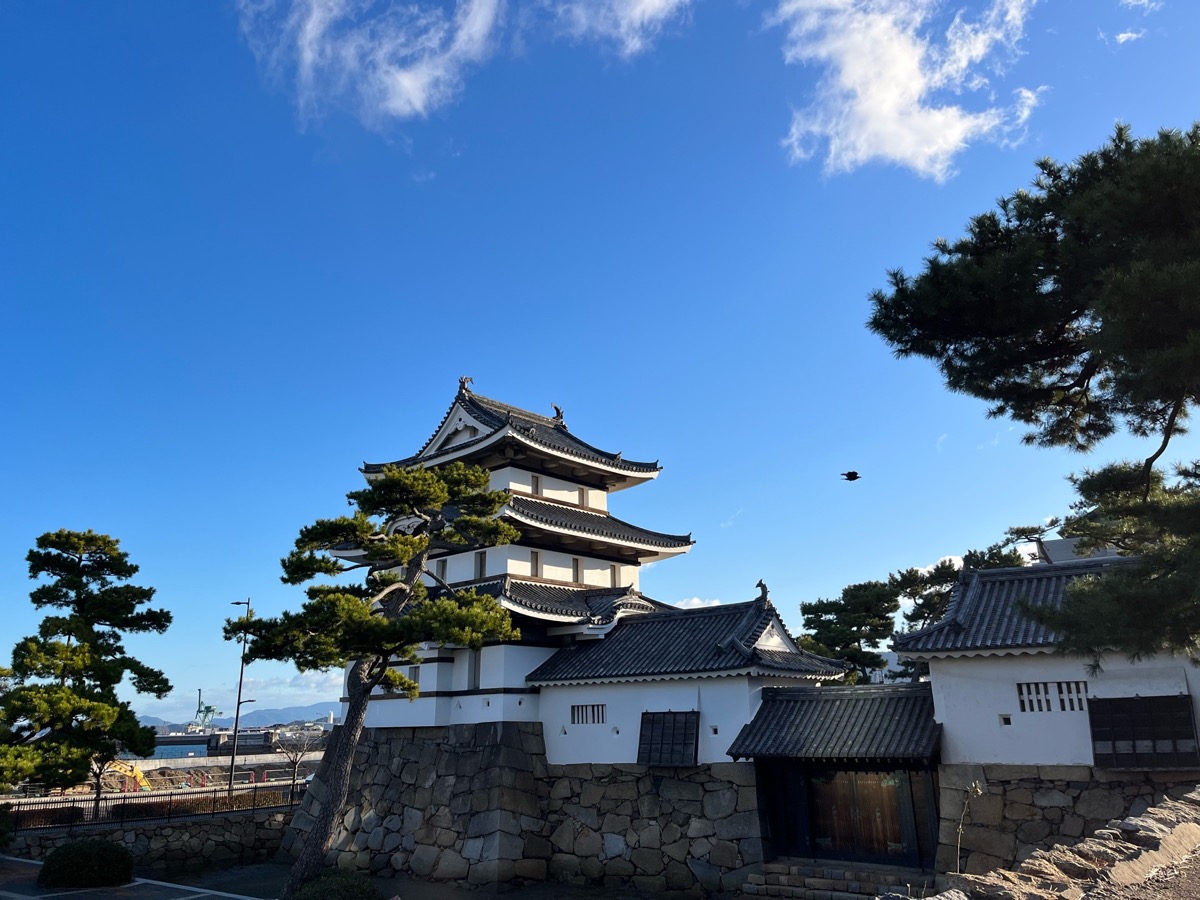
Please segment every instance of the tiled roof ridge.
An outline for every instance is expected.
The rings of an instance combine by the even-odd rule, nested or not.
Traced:
[[[456,400],[463,398],[479,407],[492,416],[499,418],[501,423],[512,417],[520,417],[549,427],[566,429],[561,421],[490,398],[466,390],[457,396]]]
[[[844,684],[818,686],[814,685],[796,685],[763,687],[763,699],[801,695],[806,696],[818,696],[825,695],[832,699],[837,695],[850,693],[859,694],[876,694],[931,693],[932,685],[928,682],[900,682],[896,683],[877,683],[848,685]]]
[[[571,504],[556,504],[543,499],[520,495],[513,495],[509,505],[518,513],[541,519],[545,524],[554,524],[549,517],[535,509],[525,510],[521,507],[530,504],[540,504],[570,511],[583,516],[587,516],[610,523],[616,526],[623,526],[647,536],[650,543],[657,542],[664,545],[677,544],[694,544],[690,532],[686,535],[681,535],[658,532],[628,522],[610,514]],[[606,536],[601,530],[571,523],[571,527],[587,533]],[[521,504],[516,506],[512,501]]]
[[[658,622],[667,617],[703,617],[715,615],[727,615],[739,607],[752,605],[757,601],[741,601],[736,603],[722,603],[709,606],[688,609],[675,607],[654,614],[654,620]],[[628,624],[638,624],[641,620],[636,621],[632,620]]]

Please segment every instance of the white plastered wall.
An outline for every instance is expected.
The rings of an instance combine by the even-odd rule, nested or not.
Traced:
[[[726,751],[740,730],[753,716],[761,700],[760,680],[742,676],[639,682],[542,687],[540,706],[548,762],[553,764],[590,763],[636,763],[642,712],[698,711],[700,715],[699,763],[730,761]],[[571,725],[571,706],[604,704],[605,723]]]
[[[601,489],[582,485],[571,481],[539,473],[540,491],[537,496],[573,504],[579,504],[581,488],[583,492],[584,505],[594,510],[607,511],[607,492]],[[532,479],[535,473],[512,467],[502,467],[491,471],[491,490],[509,489],[526,494],[533,494]]]
[[[1087,711],[1020,711],[1017,683],[1047,682],[1053,690],[1055,682],[1088,682],[1088,693],[1106,697],[1171,694],[1184,685],[1192,698],[1193,714],[1200,719],[1196,696],[1200,690],[1200,672],[1183,661],[1166,657],[1132,663],[1120,658],[1104,657],[1101,674],[1089,675],[1084,660],[1044,653],[983,657],[967,657],[930,660],[930,673],[937,721],[944,725],[941,749],[943,763],[987,763],[1059,765],[1091,765],[1093,761],[1089,721]],[[1011,724],[1002,724],[1002,716],[1009,716]]]

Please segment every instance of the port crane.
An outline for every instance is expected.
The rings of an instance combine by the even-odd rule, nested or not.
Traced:
[[[223,715],[215,706],[203,704],[202,689],[198,689],[198,707],[192,724],[199,730],[205,730],[211,727],[211,723],[214,716]]]

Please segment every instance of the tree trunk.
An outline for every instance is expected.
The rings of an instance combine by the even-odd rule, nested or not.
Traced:
[[[327,794],[320,811],[291,870],[287,881],[280,896],[280,900],[289,900],[303,885],[317,877],[322,870],[347,798],[355,752],[362,732],[370,694],[377,681],[371,678],[369,673],[379,668],[376,660],[358,660],[351,666],[347,680],[347,708],[345,718],[335,740],[330,741],[325,753],[325,775],[323,782]]]

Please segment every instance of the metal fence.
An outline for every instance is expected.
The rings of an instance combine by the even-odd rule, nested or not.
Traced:
[[[96,796],[54,797],[18,800],[10,804],[7,814],[16,832],[49,829],[68,831],[143,822],[169,822],[186,819],[213,818],[235,812],[260,809],[291,809],[299,805],[307,786],[304,781],[292,784],[264,783],[231,789],[224,787],[139,793],[119,793]]]

